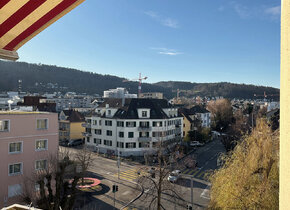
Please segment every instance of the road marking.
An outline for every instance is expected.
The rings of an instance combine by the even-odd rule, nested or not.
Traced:
[[[148,175],[149,174],[143,171],[139,171],[141,170],[138,168],[133,168],[131,169],[130,169],[123,171],[120,172],[119,177],[122,179],[130,180],[131,181],[135,180],[140,176],[144,175]],[[115,174],[113,175],[117,177],[118,177],[118,173],[117,173]],[[139,174],[137,173],[140,172]]]
[[[204,172],[206,171],[203,171],[198,175],[195,177],[199,178],[206,173]]]
[[[199,170],[197,170],[191,175],[194,176],[201,171]]]
[[[186,174],[192,169],[186,169],[182,172],[185,174]]]
[[[210,188],[209,184],[203,191],[200,196],[201,197],[206,199],[210,199],[210,193],[209,186]]]
[[[129,191],[125,191],[125,192],[121,194],[123,195],[127,195],[131,192]]]
[[[188,171],[188,173],[186,174],[191,175],[196,172],[196,169]]]

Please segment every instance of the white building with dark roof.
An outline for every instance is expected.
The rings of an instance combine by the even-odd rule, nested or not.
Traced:
[[[182,137],[182,130],[183,118],[178,115],[178,110],[165,100],[163,99],[146,99],[135,98],[131,99],[107,99],[93,112],[91,116],[86,117],[86,133],[84,134],[86,138],[86,144],[90,146],[97,146],[98,151],[102,153],[117,154],[119,149],[121,156],[140,156],[148,152],[154,152],[157,146],[159,141],[164,142],[164,145],[173,145],[175,141],[180,141]]]

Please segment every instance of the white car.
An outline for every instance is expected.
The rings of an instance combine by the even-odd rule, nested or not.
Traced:
[[[190,146],[203,146],[204,144],[197,141],[192,141],[190,144]]]
[[[171,172],[168,177],[168,181],[173,182],[175,182],[179,179],[181,172],[180,170],[175,170]]]

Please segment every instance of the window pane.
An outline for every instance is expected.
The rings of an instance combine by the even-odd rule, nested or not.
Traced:
[[[15,143],[10,143],[9,148],[9,152],[14,152],[15,150]]]
[[[47,119],[38,119],[37,122],[37,129],[47,129]]]
[[[20,173],[21,171],[21,164],[15,164],[14,167],[14,173]]]
[[[13,165],[9,165],[9,174],[13,174]]]
[[[43,150],[47,149],[47,140],[40,140],[36,141],[36,150]]]
[[[4,120],[0,121],[0,131],[8,131],[9,129],[9,121],[8,120],[2,121]]]

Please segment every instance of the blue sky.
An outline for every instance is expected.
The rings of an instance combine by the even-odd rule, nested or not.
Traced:
[[[140,71],[147,78],[149,83],[171,80],[197,82],[218,82],[222,81],[280,87],[280,0],[239,0],[235,1],[223,0],[86,0],[83,4],[59,20],[19,49],[20,61],[47,64],[68,67],[104,74],[109,74],[129,78],[137,78]]]

